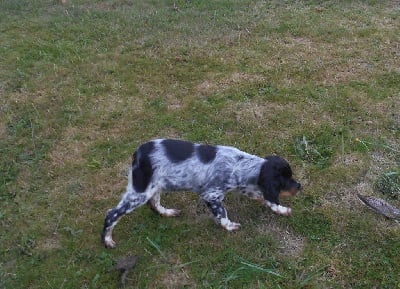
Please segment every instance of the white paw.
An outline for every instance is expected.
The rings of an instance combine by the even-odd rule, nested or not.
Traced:
[[[110,249],[111,248],[115,248],[116,244],[115,240],[114,242],[113,240],[110,236],[106,236],[104,240],[104,243],[105,247]]]
[[[278,214],[283,216],[287,216],[291,215],[292,211],[292,209],[290,208],[275,204],[268,201],[266,201],[267,206],[269,206],[273,212],[277,213]]]
[[[274,205],[276,206],[272,206],[271,209],[276,213],[283,216],[287,216],[291,215],[292,211],[291,208],[286,207],[279,205]]]
[[[162,216],[169,217],[174,217],[179,215],[180,214],[180,210],[174,209],[164,209],[161,214]]]
[[[221,226],[227,230],[230,231],[234,231],[239,229],[241,225],[238,223],[232,222],[228,219],[226,218],[222,218],[221,221]]]
[[[284,216],[290,216],[292,212],[292,209],[290,208],[285,207],[281,206],[279,207],[281,208],[279,208],[277,213]]]

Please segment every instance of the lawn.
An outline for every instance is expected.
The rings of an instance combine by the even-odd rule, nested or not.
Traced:
[[[0,288],[119,288],[120,274],[110,269],[120,257],[140,255],[139,263],[127,276],[125,288],[398,288],[400,284],[400,225],[370,210],[357,199],[357,193],[381,198],[400,208],[400,7],[398,1],[332,1],[158,0],[69,0],[64,4],[55,0],[0,0]],[[115,249],[105,249],[99,240],[106,211],[117,204],[125,188],[127,171],[133,151],[143,142],[160,137],[176,138],[205,143],[230,145],[259,156],[277,154],[287,158],[304,189],[298,197],[282,199],[282,203],[294,209],[291,217],[278,216],[258,203],[230,193],[225,201],[231,220],[243,224],[238,232],[230,233],[215,225],[207,209],[193,193],[170,194],[161,200],[166,206],[182,209],[181,216],[163,219],[144,206],[122,219],[114,231]]]

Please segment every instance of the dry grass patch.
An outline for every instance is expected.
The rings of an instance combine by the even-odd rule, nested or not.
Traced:
[[[103,169],[90,176],[87,181],[89,186],[85,192],[85,198],[96,200],[109,200],[110,206],[114,206],[117,204],[114,202],[119,202],[121,196],[125,191],[126,186],[128,181],[127,178],[129,164],[129,160],[125,160],[127,161],[118,163],[115,167],[108,169]],[[114,173],[117,172],[117,175]]]
[[[169,263],[169,267],[160,277],[159,281],[155,281],[154,288],[159,288],[160,284],[162,288],[170,289],[181,288],[193,288],[194,284],[192,279],[190,276],[190,270],[189,266],[185,266],[177,257],[171,262],[171,255],[169,258],[170,262]]]
[[[280,78],[275,80],[277,84],[288,87],[294,87],[303,83],[305,77],[316,85],[330,86],[353,81],[367,82],[371,81],[376,73],[383,73],[389,71],[398,70],[397,60],[399,53],[399,43],[391,39],[387,39],[379,43],[381,49],[372,51],[364,48],[371,46],[370,38],[354,36],[350,42],[348,38],[340,39],[334,43],[328,42],[316,37],[296,36],[289,36],[277,38],[269,37],[260,41],[259,46],[263,47],[264,45],[269,48],[265,53],[257,55],[255,65],[272,72],[275,74],[279,72]],[[249,62],[253,62],[252,58]]]
[[[131,121],[130,119],[126,119],[126,121],[121,123],[119,122],[112,123],[110,127],[102,129],[98,126],[89,125],[84,127],[76,127],[72,126],[66,127],[59,141],[54,146],[54,147],[49,154],[50,155],[51,163],[54,168],[62,168],[68,165],[75,164],[77,165],[86,163],[85,155],[90,147],[92,147],[97,141],[109,141],[112,143],[119,140],[123,136],[128,135],[128,133],[131,129],[127,122]]]
[[[58,237],[53,232],[53,236],[49,236],[48,238],[41,240],[37,243],[36,249],[40,251],[50,251],[60,249],[62,248],[62,246]]]
[[[373,195],[374,193],[371,184],[361,181],[363,182],[358,183],[353,186],[340,188],[336,190],[334,196],[327,197],[323,206],[330,207],[335,207],[340,210],[355,211],[353,210],[361,211],[363,206],[359,199],[358,200],[357,194],[366,195]]]
[[[289,103],[285,104],[278,103],[264,102],[244,102],[242,103],[232,103],[233,108],[232,106],[231,110],[235,112],[236,119],[238,122],[253,123],[257,123],[261,126],[266,126],[261,120],[267,121],[272,116],[283,114],[281,113],[293,112],[294,108],[293,104]]]
[[[74,127],[67,127],[61,137],[59,142],[55,144],[53,150],[49,153],[51,165],[54,169],[61,169],[68,164],[83,164],[85,161],[83,155],[86,149],[90,146],[93,141],[93,138],[88,137],[84,132],[82,128]]]
[[[281,254],[284,256],[292,258],[294,257],[298,257],[302,254],[305,247],[306,238],[293,232],[288,225],[281,225],[274,221],[273,217],[264,217],[267,219],[262,221],[262,224],[258,225],[257,229],[257,233],[261,235],[267,234],[268,235],[272,235],[272,237],[276,242]]]
[[[7,126],[5,122],[1,121],[0,122],[0,136],[1,138],[5,138],[7,133]]]
[[[120,96],[118,92],[111,92],[110,94],[98,96],[95,99],[91,108],[91,112],[94,113],[98,112],[100,113],[104,113],[104,116],[109,116],[115,113],[125,113],[131,115],[137,113],[141,113],[145,109],[144,106],[145,104],[144,99],[134,95],[130,96]],[[113,82],[113,83],[118,91],[122,90],[121,83],[117,81]]]
[[[360,177],[360,181],[353,185],[347,186],[339,185],[335,191],[327,194],[321,206],[328,208],[335,207],[340,210],[356,211],[362,211],[364,206],[357,197],[357,194],[379,197],[387,200],[388,196],[381,196],[383,195],[375,190],[374,184],[381,175],[392,168],[396,167],[396,162],[387,155],[380,152],[373,152],[369,161],[358,157],[355,155],[345,155],[339,158],[335,161],[334,166],[343,166],[350,167],[350,170],[360,170],[365,169],[365,174]]]
[[[35,105],[40,104],[49,100],[49,97],[47,92],[38,90],[39,91],[29,92],[14,92],[9,95],[6,99],[8,105],[15,105],[30,104],[34,106]]]
[[[194,91],[202,95],[209,95],[224,91],[238,85],[245,83],[251,83],[255,84],[257,83],[261,83],[265,81],[265,77],[261,75],[257,74],[252,74],[236,72],[225,78],[220,79],[216,76],[210,79],[204,81],[196,86]]]

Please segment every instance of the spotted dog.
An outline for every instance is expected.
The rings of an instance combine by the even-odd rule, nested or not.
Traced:
[[[175,216],[179,214],[179,210],[164,208],[160,203],[160,196],[161,192],[184,191],[192,191],[198,193],[210,209],[217,223],[229,231],[237,230],[241,225],[229,220],[227,212],[222,203],[226,192],[237,190],[250,198],[262,201],[276,213],[286,216],[291,214],[292,209],[279,205],[279,195],[296,195],[302,185],[293,179],[291,169],[287,161],[278,156],[269,156],[264,159],[244,152],[232,147],[227,146],[196,144],[185,141],[169,139],[158,139],[146,143],[140,146],[134,154],[128,177],[128,183],[126,191],[118,205],[107,213],[102,234],[102,242],[108,249],[116,245],[112,238],[112,230],[122,216],[147,203],[154,210],[164,216]]]

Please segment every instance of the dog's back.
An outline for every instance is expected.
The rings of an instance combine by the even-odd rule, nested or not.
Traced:
[[[144,189],[143,176],[145,177],[147,184],[152,180],[152,185],[159,186],[160,189],[166,191],[190,191],[201,193],[210,188],[214,188],[218,187],[222,190],[231,189],[238,183],[243,182],[237,178],[250,177],[254,179],[258,175],[246,176],[257,173],[263,159],[241,151],[236,148],[227,146],[216,146],[192,143],[185,141],[166,139],[157,139],[140,146],[135,153],[135,160],[132,165],[133,175],[133,185],[137,182],[135,178],[142,180],[137,187],[141,192]],[[249,164],[253,164],[254,172],[248,170]],[[243,175],[242,167],[246,168],[247,172]]]

